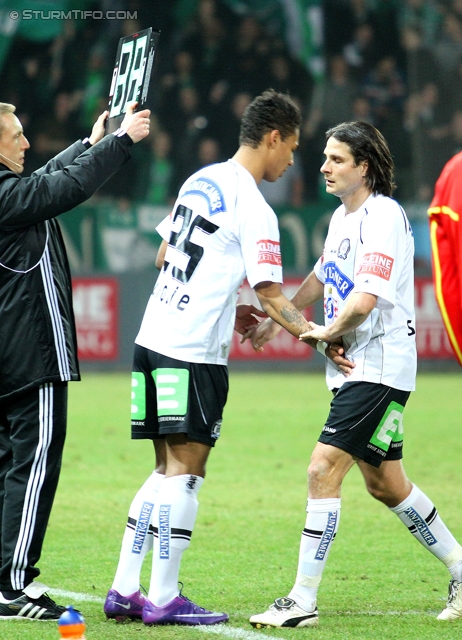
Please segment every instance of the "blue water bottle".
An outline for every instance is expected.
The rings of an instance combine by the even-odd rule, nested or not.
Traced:
[[[85,640],[85,635],[86,624],[83,616],[71,606],[67,606],[65,612],[62,613],[58,621],[58,627],[60,638],[63,638],[75,640]]]

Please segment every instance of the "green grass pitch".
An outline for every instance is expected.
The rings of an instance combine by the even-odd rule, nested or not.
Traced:
[[[120,625],[105,620],[101,605],[114,574],[129,505],[137,489],[153,469],[153,446],[148,442],[129,440],[129,374],[106,375],[86,374],[82,383],[70,385],[69,429],[60,483],[40,562],[41,580],[52,587],[51,595],[59,602],[80,607],[87,621],[87,640],[146,639],[177,640],[227,638],[246,640],[275,638],[356,639],[389,639],[412,640],[462,638],[462,621],[442,624],[434,619],[444,606],[449,576],[445,568],[419,545],[393,514],[366,494],[361,476],[354,467],[344,483],[340,527],[325,570],[319,593],[320,624],[316,629],[252,630],[247,617],[266,608],[274,598],[288,594],[295,575],[300,535],[305,520],[306,470],[310,454],[327,414],[330,398],[322,374],[253,374],[231,373],[229,398],[220,439],[210,458],[207,478],[199,495],[200,509],[190,549],[184,555],[181,574],[185,594],[203,606],[229,612],[230,624],[214,628],[144,627],[140,622]],[[406,469],[411,479],[432,497],[440,513],[458,539],[462,542],[462,447],[461,374],[422,374],[404,413]],[[59,638],[56,623],[0,620],[1,640],[50,640]],[[142,580],[146,588],[149,584],[150,560],[148,556]]]

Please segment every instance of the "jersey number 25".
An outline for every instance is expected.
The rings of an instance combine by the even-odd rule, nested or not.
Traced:
[[[179,251],[189,257],[188,265],[184,271],[177,266],[173,267],[172,274],[173,278],[183,283],[187,283],[190,279],[202,257],[204,252],[203,247],[191,241],[192,234],[196,228],[209,236],[219,230],[218,226],[199,215],[195,217],[191,224],[191,219],[193,211],[183,205],[179,205],[174,213],[173,222],[175,222],[179,217],[183,219],[181,229],[177,232],[172,231],[170,236],[169,245],[176,248]],[[184,236],[185,230],[188,230],[187,234],[183,241],[179,242],[180,237]],[[164,269],[168,269],[169,263],[164,261]]]

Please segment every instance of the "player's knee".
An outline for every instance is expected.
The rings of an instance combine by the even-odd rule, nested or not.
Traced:
[[[367,490],[372,497],[381,502],[386,503],[390,500],[390,494],[389,489],[386,484],[376,480],[366,482],[366,486]]]
[[[321,457],[316,457],[315,459],[311,458],[310,464],[308,468],[308,482],[310,486],[317,485],[325,480],[330,474],[333,468],[333,466],[328,459]]]

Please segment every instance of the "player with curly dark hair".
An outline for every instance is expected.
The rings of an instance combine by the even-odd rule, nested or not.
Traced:
[[[261,180],[276,181],[292,164],[299,137],[300,113],[288,96],[267,90],[249,105],[243,117],[240,147],[231,160],[205,167],[191,176],[181,188],[172,213],[157,229],[163,238],[161,272],[147,307],[135,347],[132,395],[132,438],[153,440],[156,453],[156,469],[132,501],[116,575],[103,608],[109,619],[140,618],[147,624],[213,624],[228,621],[227,613],[207,611],[179,593],[178,582],[181,556],[189,546],[198,508],[197,496],[204,479],[208,457],[219,437],[228,388],[227,362],[231,344],[233,326],[243,335],[256,321],[256,309],[248,304],[235,307],[239,288],[246,276],[265,312],[297,337],[309,327],[306,320],[281,292],[282,269],[277,218],[257,187]],[[153,559],[151,581],[147,599],[140,592],[140,569],[146,553],[153,545]],[[351,367],[335,349],[332,354],[340,366]]]

